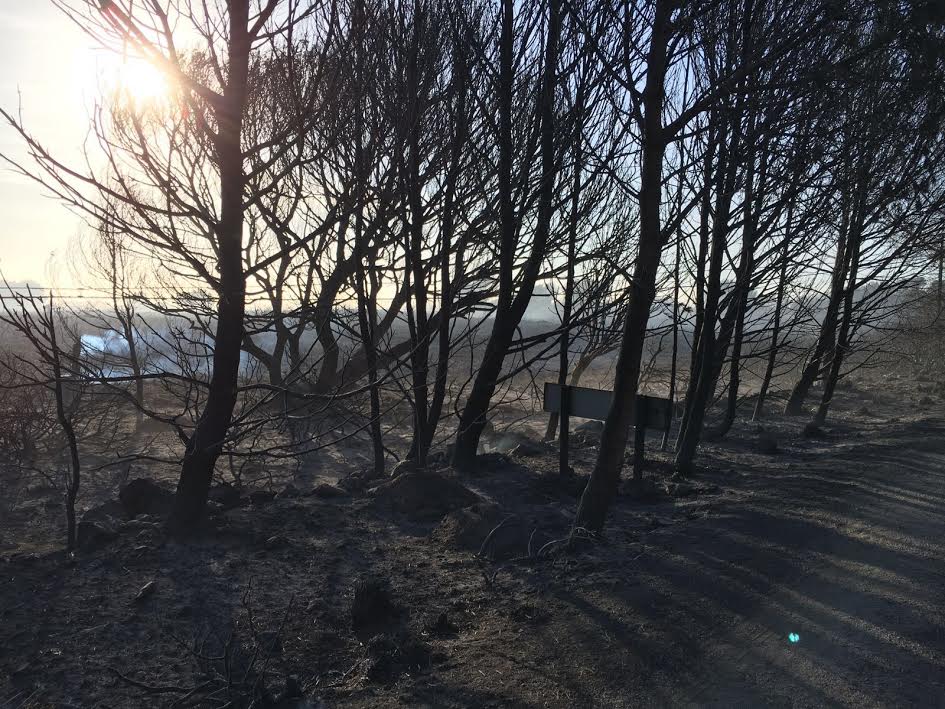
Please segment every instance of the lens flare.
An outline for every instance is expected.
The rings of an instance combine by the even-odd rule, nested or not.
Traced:
[[[118,100],[137,109],[145,109],[165,104],[171,99],[173,92],[172,82],[164,72],[145,59],[125,53],[115,53],[97,50],[91,58],[91,67],[87,74],[88,80],[92,82],[96,92],[105,97]]]

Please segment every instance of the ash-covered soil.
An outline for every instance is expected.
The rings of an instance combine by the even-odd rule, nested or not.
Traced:
[[[539,444],[485,456],[478,472],[462,475],[443,467],[382,482],[348,478],[333,486],[292,487],[274,497],[260,493],[219,504],[203,532],[186,542],[166,536],[157,513],[125,521],[115,505],[102,509],[104,531],[76,555],[6,553],[0,568],[0,707],[60,707],[354,707],[945,706],[945,410],[937,392],[897,393],[895,381],[844,393],[835,421],[814,436],[802,433],[804,420],[772,416],[760,425],[743,422],[723,441],[705,445],[696,476],[675,481],[656,432],[648,443],[655,494],[644,502],[624,493],[615,505],[604,540],[585,540],[568,550],[563,543],[595,451],[593,431],[575,435],[574,477],[558,479],[556,448]]]

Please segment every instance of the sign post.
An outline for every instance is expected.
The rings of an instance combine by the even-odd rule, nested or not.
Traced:
[[[559,432],[559,475],[565,477],[570,474],[569,457],[569,426],[570,404],[570,391],[571,387],[563,384],[560,389]]]
[[[636,484],[642,481],[645,452],[646,428],[648,412],[648,402],[646,397],[637,397],[635,404],[636,410],[634,418],[635,424],[633,471],[633,479]]]

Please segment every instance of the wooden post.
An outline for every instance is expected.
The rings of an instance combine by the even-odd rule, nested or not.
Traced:
[[[648,412],[647,411],[647,400],[641,396],[636,399],[634,448],[633,471],[633,478],[634,482],[639,484],[642,480],[645,449],[646,425]]]
[[[569,459],[569,424],[570,402],[570,387],[562,384],[560,392],[559,433],[559,472],[560,476],[564,477],[568,476],[570,472]]]

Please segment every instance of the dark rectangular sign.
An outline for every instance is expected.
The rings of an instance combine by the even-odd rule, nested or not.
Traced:
[[[613,391],[571,386],[569,390],[569,415],[575,417],[600,420],[605,420],[613,397]],[[637,411],[645,410],[645,419],[642,423],[645,428],[662,428],[668,424],[670,413],[670,403],[668,399],[639,395],[637,399]],[[560,412],[561,386],[547,381],[544,385],[543,410],[551,413]]]

